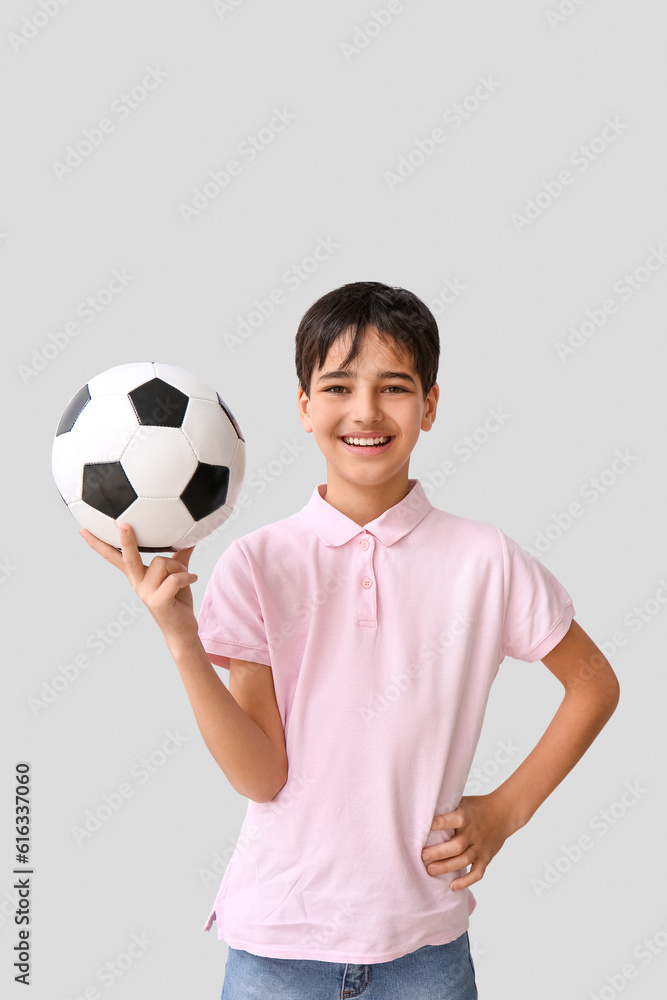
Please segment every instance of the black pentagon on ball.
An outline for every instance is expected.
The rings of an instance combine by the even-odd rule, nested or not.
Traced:
[[[56,433],[56,437],[71,430],[80,413],[90,400],[90,395],[87,383],[79,390],[71,400],[63,412]]]
[[[217,397],[220,405],[233,425],[235,429],[240,440],[245,443],[245,440],[243,436],[240,428],[230,409],[223,401],[218,392],[216,392]]]
[[[114,518],[120,517],[130,504],[137,500],[137,494],[130,483],[120,462],[88,463],[84,465],[83,473],[82,498],[85,502],[102,513]]]
[[[200,462],[192,477],[179,497],[193,518],[198,521],[212,513],[224,504],[227,498],[230,474],[229,468],[225,466],[212,465]]]
[[[158,378],[154,378],[131,390],[128,395],[137,415],[139,422],[144,425],[172,427],[178,428],[182,425],[189,399],[182,391]]]

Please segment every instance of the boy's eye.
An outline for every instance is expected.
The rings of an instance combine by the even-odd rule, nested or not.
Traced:
[[[328,387],[323,391],[331,393],[334,390],[342,389],[347,391],[347,387],[338,385],[340,386],[332,386]],[[392,390],[396,390],[399,392],[407,392],[408,390],[401,386],[396,385],[392,385],[385,388]],[[333,392],[333,394],[341,394],[337,392]]]

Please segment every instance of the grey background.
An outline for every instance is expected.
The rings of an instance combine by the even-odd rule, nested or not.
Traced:
[[[25,995],[13,981],[13,777],[15,761],[30,760],[33,772],[32,998],[218,997],[228,946],[202,929],[245,813],[246,800],[234,793],[203,744],[175,667],[147,610],[120,631],[114,623],[134,594],[126,580],[84,544],[51,479],[50,451],[59,415],[74,392],[92,376],[119,363],[152,360],[183,366],[216,386],[239,420],[247,441],[246,508],[193,552],[196,611],[214,563],[232,539],[302,508],[326,473],[323,457],[298,421],[292,345],[300,316],[319,295],[350,280],[377,280],[410,288],[435,309],[441,333],[440,400],[435,426],[418,442],[409,467],[437,507],[494,523],[541,558],[572,594],[579,623],[607,652],[621,683],[620,707],[589,751],[524,828],[508,840],[473,890],[479,903],[469,928],[480,994],[489,1000],[613,997],[654,1000],[667,980],[664,827],[665,461],[664,346],[667,264],[640,270],[667,234],[664,36],[667,13],[658,1],[394,3],[392,20],[354,54],[344,48],[386,3],[142,2],[44,4],[6,0],[1,11],[2,203],[4,389],[2,562],[3,652],[0,909],[3,996]],[[488,791],[504,780],[536,744],[561,700],[562,688],[542,665],[505,660],[494,685],[468,792]],[[270,121],[276,107],[295,119],[188,223],[179,207]],[[393,191],[386,174],[439,126],[447,138]],[[73,831],[125,781],[133,793],[97,832],[78,844]],[[231,350],[226,336],[276,287],[286,298],[247,339]],[[115,126],[77,167],[59,178],[56,163],[106,116]],[[76,313],[81,302],[105,289],[115,268],[133,278],[90,324]],[[618,310],[564,359],[556,349],[609,297]],[[572,179],[530,225],[516,226],[513,217],[569,167]],[[164,78],[124,120],[110,110],[151,68]],[[323,239],[339,245],[295,290],[282,280]],[[481,77],[494,80],[494,91],[457,127],[442,115],[472,95]],[[504,424],[465,461],[459,444],[500,407]],[[119,977],[108,970],[135,936],[151,942]],[[60,693],[36,713],[33,702],[59,677]],[[553,524],[575,502],[582,514],[559,533]],[[91,663],[65,684],[66,667],[84,652]],[[157,754],[170,731],[185,741],[171,756]],[[466,289],[451,303],[438,302],[447,280]],[[625,300],[617,283],[637,271],[638,289]],[[97,654],[91,636],[110,628],[117,636]],[[573,863],[566,853],[585,834],[591,846]],[[609,118],[620,123],[613,141],[597,143]],[[582,170],[575,151],[591,144],[596,157]],[[136,765],[155,754],[155,773],[142,780]],[[623,471],[609,472],[617,450],[627,455]],[[448,457],[457,470],[443,482],[437,474]],[[293,441],[299,451],[289,464],[278,456]],[[539,888],[551,864],[556,875],[550,888]],[[78,319],[80,332],[68,339],[61,332]],[[534,548],[550,524],[550,542]]]

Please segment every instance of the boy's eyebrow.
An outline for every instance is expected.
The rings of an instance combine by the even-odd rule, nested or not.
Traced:
[[[329,380],[356,378],[356,373],[348,370],[341,369],[322,374],[318,379],[317,383]],[[397,378],[402,379],[411,383],[416,386],[415,380],[408,372],[384,371],[377,371],[376,378],[380,379]]]

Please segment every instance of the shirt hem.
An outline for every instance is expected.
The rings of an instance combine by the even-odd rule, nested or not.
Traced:
[[[468,887],[467,894],[467,907],[459,915],[462,919],[457,929],[444,931],[439,935],[432,931],[427,931],[407,945],[403,944],[388,951],[376,954],[328,951],[323,949],[305,950],[287,945],[254,942],[242,939],[233,934],[228,935],[223,920],[218,920],[217,910],[219,906],[218,899],[212,908],[203,930],[209,932],[215,920],[217,927],[217,937],[231,948],[244,950],[261,957],[361,964],[371,964],[393,961],[428,945],[437,946],[451,943],[469,929],[471,915],[477,907],[477,899]]]
[[[299,948],[293,949],[288,946],[272,946],[244,940],[231,935],[218,934],[219,939],[225,942],[229,947],[245,950],[260,957],[279,958],[297,960],[311,960],[340,963],[371,964],[394,961],[427,945],[437,946],[451,943],[469,929],[469,919],[466,919],[465,924],[459,929],[452,932],[445,932],[436,936],[428,935],[428,940],[419,940],[405,946],[401,946],[382,953],[370,954],[317,950],[305,951]]]

